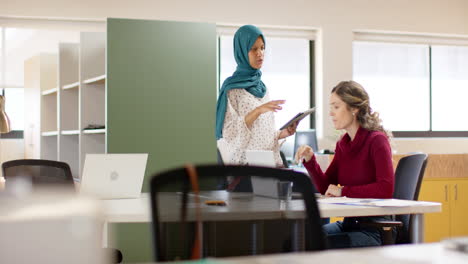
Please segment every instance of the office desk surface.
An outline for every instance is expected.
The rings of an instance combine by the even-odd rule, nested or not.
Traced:
[[[304,208],[302,200],[282,201],[264,197],[254,196],[249,193],[231,193],[224,191],[212,191],[210,192],[202,192],[200,197],[202,202],[206,200],[223,200],[227,202],[227,206],[211,206],[201,203],[203,221],[209,221],[258,220],[279,219],[299,219],[304,218]],[[322,217],[348,216],[391,215],[396,214],[421,214],[441,211],[441,204],[429,202],[418,202],[415,205],[396,207],[357,206],[353,205],[331,204],[319,203],[320,212]],[[150,203],[148,194],[142,194],[142,197],[137,199],[125,199],[103,200],[105,218],[108,223],[126,223],[151,222]],[[160,193],[160,203],[167,205],[161,208],[160,218],[162,222],[178,221],[179,217],[180,205],[177,193]],[[194,220],[194,210],[188,210],[187,220]],[[189,209],[194,207],[194,204],[189,204]]]
[[[311,253],[294,253],[270,255],[216,259],[208,259],[202,263],[209,264],[240,264],[249,263],[253,264],[274,263],[307,264],[313,263],[340,264],[373,264],[377,263],[382,264],[411,264],[422,263],[445,264],[445,263],[456,264],[468,263],[468,254],[444,248],[441,243],[434,243],[432,244],[418,244],[389,246],[354,249],[329,250]]]

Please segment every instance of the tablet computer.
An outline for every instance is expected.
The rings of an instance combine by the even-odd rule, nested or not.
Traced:
[[[293,124],[293,123],[297,121],[298,122],[300,121],[310,114],[315,112],[315,107],[314,107],[302,112],[301,112],[297,114],[290,120],[278,130],[282,130],[288,127]]]

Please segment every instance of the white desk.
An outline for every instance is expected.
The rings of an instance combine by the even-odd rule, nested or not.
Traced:
[[[304,206],[302,200],[292,200],[287,202],[274,199],[256,196],[244,193],[231,193],[224,191],[212,191],[210,192],[202,192],[201,201],[208,199],[221,199],[227,201],[227,206],[209,206],[202,203],[202,220],[207,221],[263,220],[276,219],[304,219]],[[414,227],[413,241],[418,242],[423,242],[424,213],[441,212],[441,204],[429,202],[417,202],[417,205],[398,207],[356,206],[352,205],[327,204],[319,203],[320,212],[322,217],[340,217],[363,216],[381,215],[414,214],[417,218],[413,221]],[[150,203],[148,194],[143,194],[141,198],[135,199],[104,200],[104,212],[105,218],[108,223],[142,223],[151,222]],[[169,222],[178,221],[179,217],[180,204],[173,201],[178,200],[174,198],[179,195],[175,193],[163,193],[160,197],[162,203],[171,205],[163,208],[160,217],[161,222]],[[189,210],[187,216],[188,221],[195,220],[194,211]]]
[[[209,264],[244,264],[283,263],[306,264],[314,263],[339,264],[347,263],[352,264],[413,264],[429,263],[438,264],[443,264],[447,263],[454,264],[464,264],[468,263],[468,253],[464,253],[443,248],[442,244],[437,243],[431,244],[421,244],[374,247],[358,249],[351,249],[329,250],[319,252],[307,253],[306,252],[282,254],[230,258],[218,259],[208,259],[202,263]]]
[[[304,218],[304,208],[302,200],[293,200],[286,202],[264,197],[254,196],[250,194],[240,193],[231,193],[224,191],[201,192],[201,201],[209,199],[222,199],[227,201],[227,206],[210,206],[202,204],[202,218],[207,221],[267,219],[293,218]],[[334,204],[323,204],[319,202],[320,213],[322,217],[341,217],[383,215],[406,214],[421,214],[441,211],[441,204],[433,202],[416,202],[417,205],[397,207],[387,207],[361,206]],[[144,193],[141,198],[135,199],[123,199],[103,200],[105,217],[107,222],[112,223],[136,223],[151,222],[149,194]],[[165,222],[178,221],[179,204],[174,204],[174,198],[179,195],[175,193],[164,193],[161,197],[161,202],[167,201],[172,205],[161,212],[161,221]],[[188,211],[188,220],[193,220],[193,212]]]

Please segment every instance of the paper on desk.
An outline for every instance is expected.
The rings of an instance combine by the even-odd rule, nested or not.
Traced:
[[[399,207],[416,205],[420,205],[422,203],[419,201],[404,200],[394,199],[371,199],[341,197],[332,197],[324,199],[319,199],[318,201],[319,203],[334,204],[341,204],[361,206],[368,206],[389,207]]]

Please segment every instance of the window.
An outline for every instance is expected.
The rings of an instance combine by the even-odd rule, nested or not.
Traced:
[[[468,122],[466,121],[468,113],[466,106],[466,98],[468,98],[468,47],[446,46],[431,46],[432,74],[432,105],[433,109],[432,116],[432,129],[435,131],[468,131]]]
[[[20,131],[24,130],[24,89],[16,88],[5,88],[5,112],[7,113],[10,120],[10,124],[11,130]]]
[[[468,46],[445,46],[432,44],[391,43],[379,42],[353,41],[353,79],[362,84],[368,92],[371,99],[371,105],[375,111],[379,112],[385,127],[393,131],[396,137],[409,137],[468,136],[468,123],[464,121],[468,112],[464,107],[463,100],[468,94]]]

